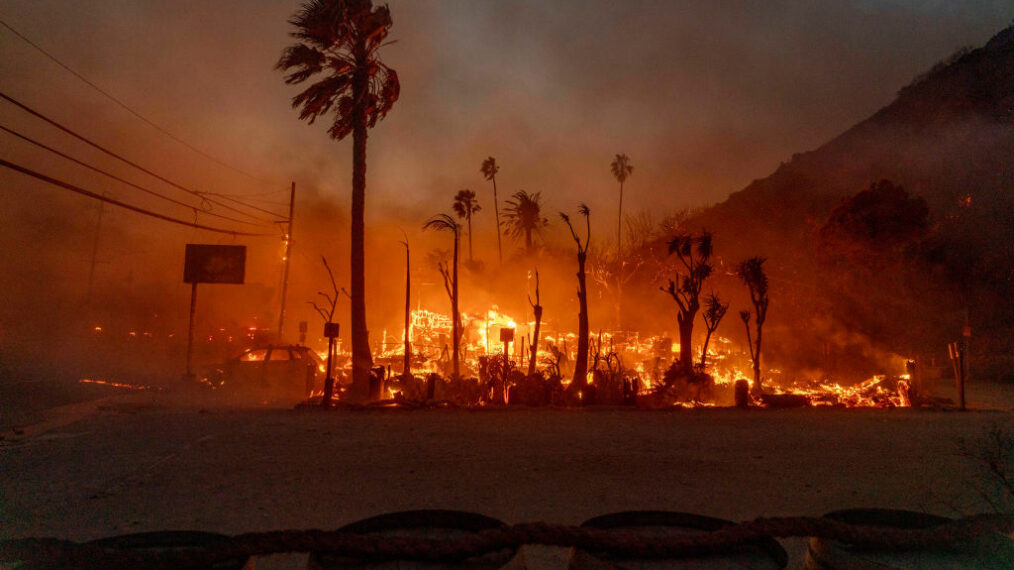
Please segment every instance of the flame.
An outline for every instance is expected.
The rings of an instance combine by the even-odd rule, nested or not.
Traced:
[[[95,379],[87,378],[81,378],[78,383],[101,385],[134,390],[139,390],[162,392],[161,388],[144,385],[140,385]]]

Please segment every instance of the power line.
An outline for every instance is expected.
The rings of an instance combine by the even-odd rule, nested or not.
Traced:
[[[32,115],[97,149],[174,187],[235,212],[250,217],[259,221],[266,222],[251,214],[240,210],[216,200],[206,197],[204,193],[190,189],[157,174],[81,135],[5,94],[0,91],[0,97],[17,106]],[[272,214],[284,220],[286,216]]]
[[[273,212],[236,199],[229,195],[220,193],[210,192],[203,192],[202,194],[209,196],[217,196],[223,199],[229,200],[233,202],[258,211],[272,215],[281,217],[284,220],[288,219]]]
[[[12,27],[1,19],[0,23],[16,36],[68,72],[134,116],[166,136],[196,153],[224,167],[234,171],[260,183],[268,182],[250,173],[224,162],[217,158],[197,148],[145,117],[122,101],[98,86],[48,52]]]
[[[138,213],[174,223],[213,232],[229,234],[235,236],[269,236],[272,234],[265,234],[245,232],[240,232],[207,226],[182,220],[140,208],[102,195],[45,175],[16,164],[12,163],[0,158],[0,165],[59,187],[127,209]]]
[[[129,181],[70,156],[62,152],[4,126],[0,124],[0,129],[25,141],[44,149],[65,159],[127,185],[175,204],[191,209],[197,214],[198,208],[192,205],[172,198]],[[255,222],[247,221],[200,209],[200,213],[238,223],[256,225],[262,225]]]

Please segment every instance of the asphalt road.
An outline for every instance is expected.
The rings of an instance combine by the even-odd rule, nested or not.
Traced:
[[[424,508],[458,509],[483,513],[508,522],[543,521],[576,524],[599,514],[638,509],[674,510],[736,520],[767,516],[820,515],[836,509],[866,507],[907,509],[954,516],[988,510],[979,491],[985,481],[977,465],[958,453],[960,438],[975,439],[994,423],[1014,425],[1012,411],[936,412],[903,409],[687,410],[654,412],[611,409],[561,410],[301,412],[269,409],[245,410],[176,402],[158,394],[135,394],[128,398],[98,403],[41,429],[0,441],[1,537],[48,536],[79,540],[150,530],[189,529],[228,533],[303,528],[333,529],[350,522],[384,512]],[[795,565],[802,559],[803,540],[784,541]]]

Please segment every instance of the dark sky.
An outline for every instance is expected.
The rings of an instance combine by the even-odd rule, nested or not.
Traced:
[[[396,43],[384,48],[383,57],[402,77],[402,97],[386,120],[370,133],[368,217],[390,212],[419,217],[447,208],[455,191],[470,186],[486,201],[490,191],[478,172],[481,159],[493,154],[501,165],[501,192],[541,191],[553,212],[586,200],[595,211],[615,213],[616,185],[608,170],[614,153],[627,153],[636,167],[625,194],[626,211],[711,204],[770,172],[793,153],[814,148],[891,101],[899,87],[964,45],[980,45],[1014,19],[1014,5],[1004,1],[909,1],[899,0],[730,2],[701,0],[671,1],[402,0],[390,2]],[[0,18],[158,124],[222,160],[272,182],[256,182],[219,166],[171,141],[106,100],[0,27],[0,83],[2,90],[200,189],[243,193],[281,190],[292,180],[346,203],[350,182],[350,142],[330,142],[323,126],[301,124],[287,102],[297,90],[284,84],[272,65],[289,41],[287,20],[299,3],[257,0],[92,0],[88,2],[9,0],[0,2]],[[64,140],[2,103],[0,119],[54,143]],[[54,161],[31,153],[7,135],[0,135],[0,154],[17,157],[43,170]],[[23,185],[18,175],[3,171],[0,184]]]

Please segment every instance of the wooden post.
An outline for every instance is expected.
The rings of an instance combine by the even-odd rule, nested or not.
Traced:
[[[192,291],[189,318],[188,339],[186,358],[186,370],[184,379],[188,381],[193,381],[195,377],[192,371],[192,356],[194,333],[194,328],[196,308],[196,301],[197,281],[192,282]]]

